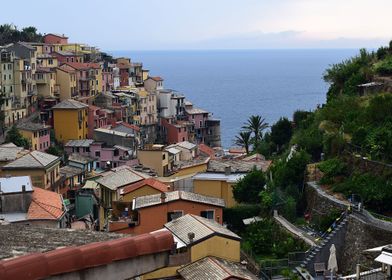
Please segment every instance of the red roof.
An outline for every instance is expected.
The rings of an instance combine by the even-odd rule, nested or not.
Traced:
[[[212,159],[215,159],[215,150],[208,146],[202,143],[198,145],[199,151],[207,155]]]
[[[130,185],[129,185],[121,190],[121,194],[123,195],[131,192],[140,188],[144,186],[149,186],[161,192],[165,192],[170,191],[170,186],[163,183],[153,178],[148,178]]]
[[[57,34],[53,33],[49,33],[43,36],[44,38],[50,35],[51,36],[52,36],[64,39],[68,39],[69,38],[64,35]]]
[[[32,201],[28,210],[27,215],[27,219],[38,219],[57,220],[61,218],[65,211],[63,208],[63,204],[62,199],[60,194],[50,191],[39,188],[33,187]]]
[[[79,70],[92,69],[90,68],[96,69],[100,69],[101,67],[99,63],[89,63],[71,62],[66,62],[65,64],[70,66],[75,69]]]
[[[160,76],[156,76],[154,77],[148,77],[151,79],[157,82],[159,81],[163,81],[163,78],[159,77]]]
[[[68,65],[64,64],[56,68],[63,71],[67,73],[75,73],[75,69]]]
[[[144,234],[133,237],[126,237],[108,241],[91,243],[83,246],[75,246],[62,248],[43,253],[35,253],[7,260],[0,261],[0,279],[22,279],[27,280],[48,278],[51,276],[79,271],[98,266],[105,266],[117,261],[131,259],[141,256],[156,254],[172,250],[174,243],[172,234],[168,231],[160,231],[158,232]]]

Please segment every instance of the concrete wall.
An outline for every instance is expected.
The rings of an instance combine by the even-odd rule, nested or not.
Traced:
[[[191,261],[193,262],[203,258],[207,256],[213,256],[236,262],[240,262],[240,241],[226,238],[218,236],[214,236],[210,238],[191,247]]]
[[[217,197],[221,198],[225,201],[226,205],[226,207],[232,207],[236,205],[237,203],[234,198],[233,195],[232,191],[233,187],[233,184],[227,183],[226,181],[210,180],[194,180],[193,183],[194,188],[194,192],[197,193],[208,196]]]
[[[25,193],[19,192],[21,193],[4,194],[0,196],[1,201],[2,213],[27,212],[31,202],[32,198],[32,192],[23,192]]]

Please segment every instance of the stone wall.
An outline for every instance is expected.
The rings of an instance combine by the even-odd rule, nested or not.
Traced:
[[[342,271],[345,272],[354,273],[356,264],[361,264],[366,266],[375,268],[380,267],[380,263],[375,263],[374,258],[378,256],[378,253],[365,253],[364,250],[385,245],[392,243],[392,230],[366,221],[356,214],[354,214],[349,216],[347,229],[344,242],[343,253],[341,260]]]
[[[356,264],[362,264],[368,267],[379,267],[379,264],[372,262],[378,253],[364,253],[364,250],[392,243],[392,224],[372,217],[368,212],[364,211],[362,213],[354,212],[348,216],[347,223],[344,235],[339,236],[340,241],[334,239],[334,243],[339,243],[339,248],[341,245],[341,250],[338,249],[337,256],[339,268],[339,273],[348,274],[355,273]],[[348,206],[348,202],[340,201],[334,197],[329,195],[322,190],[313,182],[309,182],[306,186],[304,192],[306,198],[308,211],[312,211],[325,214],[335,209],[346,210]],[[321,261],[321,257],[316,260]]]

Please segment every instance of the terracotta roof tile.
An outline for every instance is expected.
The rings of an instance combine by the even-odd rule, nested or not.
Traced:
[[[0,261],[0,279],[21,279],[28,280],[49,278],[50,276],[63,274],[109,264],[116,261],[131,259],[139,256],[156,254],[171,251],[174,245],[173,235],[169,232],[158,232],[144,234],[134,237],[125,237],[114,240],[92,243],[85,245],[68,247],[57,249],[43,253],[35,253],[7,260]]]
[[[70,62],[66,62],[65,64],[70,66],[75,69],[79,70],[92,69],[90,68],[99,69],[101,68],[100,64],[96,63],[84,63]]]
[[[212,159],[215,159],[215,150],[208,146],[202,143],[198,145],[199,151],[207,155]]]
[[[61,195],[54,192],[34,187],[33,189],[32,200],[27,215],[27,219],[45,219],[56,220],[60,218],[64,214],[65,210],[63,210],[63,204],[62,200]]]
[[[155,77],[150,76],[149,78],[157,82],[159,81],[163,81],[163,78],[162,78],[158,76],[153,76]]]
[[[170,190],[170,186],[163,183],[153,178],[148,178],[130,185],[121,190],[121,194],[123,195],[131,192],[140,188],[144,186],[149,186],[161,192],[166,192]]]

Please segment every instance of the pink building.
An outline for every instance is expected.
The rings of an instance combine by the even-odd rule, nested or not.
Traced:
[[[104,68],[102,72],[102,92],[108,92],[114,89],[114,86],[113,73],[111,68]]]
[[[92,139],[83,139],[79,140],[72,140],[68,141],[65,145],[65,151],[68,155],[75,154],[94,159],[93,169],[104,169],[116,167],[124,165],[131,166],[138,164],[135,151],[131,148],[118,145],[111,146],[107,146],[102,142],[97,142]]]
[[[68,37],[64,36],[64,34],[62,35],[50,33],[48,34],[47,34],[43,37],[44,41],[44,43],[49,44],[68,44]]]
[[[130,166],[137,165],[138,161],[134,152],[131,148],[122,146],[116,145],[112,147],[106,147],[104,143],[100,142],[95,142],[90,145],[90,157],[95,158],[94,167],[96,169],[102,169],[113,168],[118,167],[124,165]]]
[[[55,57],[56,57],[59,63],[59,64],[68,63],[83,63],[83,55],[81,54],[76,54],[72,52],[64,51],[57,51],[50,54]]]
[[[189,140],[189,130],[185,124],[179,123],[173,123],[172,119],[165,118],[161,118],[161,125],[164,129],[165,130],[163,134],[166,136],[166,142],[169,144],[173,144]]]
[[[89,105],[88,122],[88,138],[93,138],[94,130],[94,129],[101,128],[108,128],[112,122],[113,116],[113,111],[107,109],[103,109],[92,105]]]

